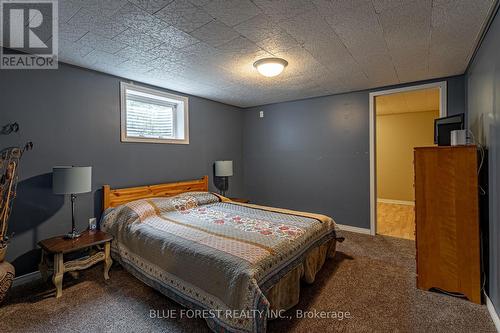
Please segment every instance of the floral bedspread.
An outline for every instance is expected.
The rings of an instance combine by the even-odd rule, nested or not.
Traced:
[[[311,218],[309,214],[290,211],[278,212],[266,207],[223,202],[219,196],[206,192],[190,192],[173,197],[138,200],[106,211],[101,222],[101,228],[115,236],[112,246],[113,256],[136,276],[148,284],[185,306],[196,309],[213,310],[207,320],[208,325],[215,331],[240,332],[264,332],[266,328],[266,315],[269,305],[260,286],[268,286],[295,267],[310,248],[317,246],[335,237],[334,222],[329,217]],[[234,311],[247,312],[248,316],[234,315]]]

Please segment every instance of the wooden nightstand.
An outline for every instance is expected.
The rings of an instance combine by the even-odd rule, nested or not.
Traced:
[[[228,198],[231,200],[235,202],[242,203],[249,203],[250,201],[249,199],[241,198]]]
[[[52,280],[56,288],[56,298],[62,297],[62,285],[64,272],[73,272],[85,269],[99,262],[104,261],[104,278],[109,280],[109,270],[112,264],[112,260],[110,256],[110,244],[113,237],[101,231],[91,231],[87,230],[81,234],[80,238],[72,239],[67,239],[61,236],[51,238],[40,241],[38,244],[42,249],[42,256],[39,268],[43,278],[47,280],[49,266],[53,266],[53,275]],[[90,256],[64,262],[64,255],[84,249],[90,249]],[[53,255],[53,261],[51,265],[49,256]]]

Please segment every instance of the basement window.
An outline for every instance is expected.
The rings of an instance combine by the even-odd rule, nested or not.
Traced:
[[[121,82],[121,142],[159,143],[184,144],[189,144],[188,121],[188,98],[172,94],[159,90],[143,87]]]

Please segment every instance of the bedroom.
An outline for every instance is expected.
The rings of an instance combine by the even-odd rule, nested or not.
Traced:
[[[6,332],[49,331],[208,331],[212,330],[243,331],[370,331],[496,331],[500,308],[498,246],[498,62],[500,26],[497,1],[331,1],[279,0],[190,1],[62,0],[55,2],[38,1],[37,5],[56,4],[57,11],[2,1],[2,67],[0,71],[0,103],[1,149],[33,143],[19,160],[17,188],[5,191],[10,177],[2,156],[2,225],[9,224],[1,244],[6,254],[1,266],[16,272],[3,278],[6,284],[15,277],[0,307],[0,321]],[[478,190],[482,255],[473,262],[481,267],[478,303],[417,287],[416,242],[375,234],[376,199],[371,101],[377,93],[428,84],[441,85],[448,116],[465,114],[465,125],[486,153],[479,183],[488,178]],[[197,309],[215,310],[201,300],[187,304],[185,295],[176,288],[154,283],[125,263],[118,245],[143,248],[155,266],[220,301],[227,292],[236,295],[221,306],[232,310],[238,289],[225,280],[235,262],[239,268],[297,241],[305,241],[286,261],[285,268],[254,287],[264,293],[271,309],[286,310],[273,319],[253,321],[248,327],[229,323],[230,316],[193,312]],[[114,239],[101,238],[91,255],[75,244],[89,245],[89,237],[59,240],[73,252],[64,254],[43,241],[72,231],[72,195],[75,194],[75,231],[85,233],[91,218]],[[3,59],[30,59],[29,55],[43,53],[14,45],[13,41],[31,42],[33,35],[58,53],[57,67],[22,68],[22,63]],[[150,201],[143,223],[131,222],[131,234],[113,229],[116,221],[107,221],[136,199]],[[154,108],[167,119],[149,118],[171,129],[162,135],[134,135],[131,113],[135,104],[138,114]],[[180,199],[190,213],[206,207],[216,217],[226,213],[232,220],[214,218],[208,227],[199,213],[196,219],[179,212],[172,200]],[[217,270],[215,264],[196,270],[194,248],[207,250],[228,266]],[[59,166],[92,167],[79,169],[85,189],[67,191],[68,170]],[[146,229],[158,225],[162,234],[184,235],[181,242],[162,240],[163,248]],[[257,61],[268,58],[282,72],[270,78],[261,74]],[[160,198],[194,188],[218,194],[173,196],[160,203],[148,197],[151,192]],[[93,257],[105,263],[80,262],[81,269],[64,273],[65,263]],[[49,280],[43,282],[42,248],[47,257]],[[109,213],[102,213],[115,196],[124,200]],[[255,237],[262,221],[272,234]],[[11,193],[12,210],[6,210],[3,195]],[[157,184],[168,185],[137,190],[112,191]],[[312,242],[314,231],[322,234],[321,246]],[[110,261],[106,252],[112,252],[108,280],[102,276]],[[59,22],[50,29],[39,29],[43,22]],[[324,215],[333,219],[336,226],[320,222]],[[233,219],[245,216],[244,229]],[[147,130],[161,132],[163,127],[150,125]],[[298,233],[292,236],[282,231],[292,227]],[[297,211],[269,211],[261,206]],[[180,181],[192,181],[182,186],[170,184]],[[134,232],[141,236],[126,243]],[[11,35],[20,26],[23,33]],[[453,276],[457,269],[443,272]],[[239,246],[227,249],[235,241]]]

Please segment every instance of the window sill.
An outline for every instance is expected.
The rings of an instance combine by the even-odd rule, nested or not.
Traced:
[[[122,137],[120,142],[129,143],[145,143],[166,144],[189,144],[189,139],[156,139],[140,138],[136,138]]]

